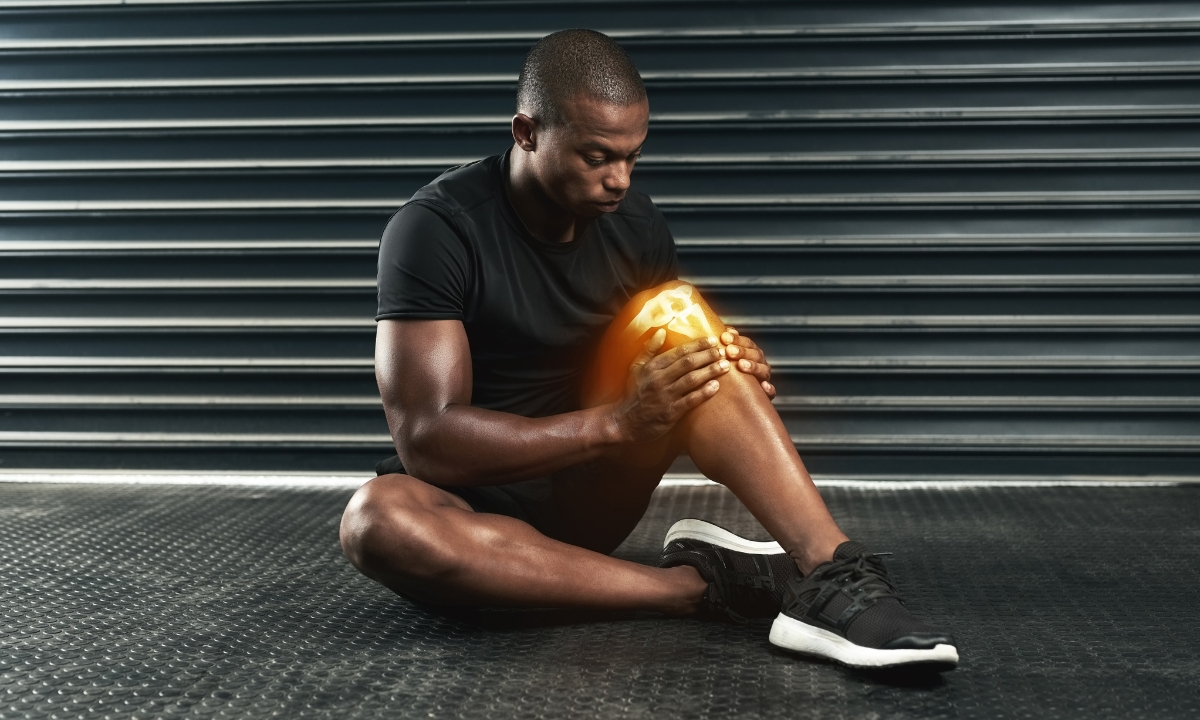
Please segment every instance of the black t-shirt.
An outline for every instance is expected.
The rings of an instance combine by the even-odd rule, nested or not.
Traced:
[[[610,321],[634,294],[677,277],[676,247],[662,215],[646,195],[631,188],[616,211],[596,218],[579,238],[567,244],[542,241],[527,233],[503,190],[508,156],[503,154],[451,169],[422,189],[390,219],[382,237],[378,263],[378,319],[461,319],[469,341],[473,371],[472,405],[534,418],[578,410],[581,379]]]

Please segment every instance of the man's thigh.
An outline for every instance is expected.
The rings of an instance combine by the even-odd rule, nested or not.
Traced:
[[[551,476],[552,502],[555,526],[542,531],[556,539],[606,554],[612,552],[629,535],[645,513],[654,490],[678,453],[676,442],[671,442],[660,460],[652,465],[627,463],[619,454],[610,454],[594,461],[569,467]]]

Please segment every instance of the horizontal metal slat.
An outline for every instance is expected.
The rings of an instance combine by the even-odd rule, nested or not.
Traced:
[[[1022,331],[1047,330],[1062,331],[1094,329],[1135,331],[1148,329],[1181,332],[1200,332],[1200,315],[989,315],[967,316],[955,315],[823,316],[746,316],[729,315],[724,318],[728,325],[759,330],[851,330],[866,329],[962,331]],[[0,318],[0,331],[25,332],[71,330],[83,332],[97,332],[133,330],[155,332],[189,332],[201,330],[243,330],[252,331],[281,330],[373,332],[377,322],[371,317],[316,318],[306,317],[34,317],[9,316]]]
[[[374,360],[371,356],[346,358],[332,357],[212,357],[198,356],[176,357],[116,356],[39,356],[0,355],[0,372],[7,373],[65,372],[74,373],[82,371],[139,373],[146,372],[179,373],[295,372],[373,373]]]
[[[30,317],[9,316],[0,318],[0,331],[74,330],[84,332],[125,331],[132,330],[158,332],[188,332],[200,330],[243,330],[250,331],[285,330],[302,330],[307,332],[336,331],[360,332],[367,330],[373,333],[376,323],[372,317],[322,318],[306,317],[120,317]]]
[[[0,408],[115,408],[124,409],[155,408],[201,409],[208,408],[251,408],[255,409],[294,408],[320,408],[324,409],[353,408],[383,408],[379,396],[316,396],[265,395],[261,396],[238,395],[228,396],[198,395],[106,395],[86,394],[66,395],[44,394],[0,394]]]
[[[103,432],[38,432],[0,431],[0,447],[161,447],[178,448],[201,447],[210,448],[243,447],[308,448],[366,448],[387,451],[392,447],[391,437],[378,434],[281,434],[259,433],[125,433]]]
[[[232,290],[272,291],[279,290],[328,291],[368,291],[373,295],[376,290],[376,278],[255,278],[251,279],[233,278],[207,278],[201,279],[173,277],[169,278],[121,278],[87,279],[42,278],[38,279],[0,279],[0,292],[23,291],[71,291],[75,292],[106,291],[156,291],[160,290],[181,291],[217,292]]]
[[[899,356],[842,356],[806,357],[772,356],[768,358],[774,373],[860,373],[873,374],[883,372],[922,373],[1018,373],[1088,373],[1104,375],[1110,373],[1136,373],[1193,372],[1200,371],[1200,356],[1188,355],[1167,356],[1135,355],[1085,355],[1065,356],[1020,354],[1005,356],[951,356],[921,355]]]
[[[744,252],[757,250],[792,249],[861,248],[868,251],[881,248],[920,251],[951,248],[960,251],[979,249],[1014,248],[1023,251],[1035,251],[1041,249],[1077,248],[1087,250],[1097,247],[1127,247],[1188,246],[1200,244],[1200,234],[1190,233],[1067,234],[983,234],[946,233],[923,235],[848,235],[765,237],[676,237],[676,245],[683,253],[692,250],[724,250],[732,252]],[[0,250],[5,246],[0,240]]]
[[[651,123],[687,126],[788,124],[803,123],[831,126],[889,122],[951,124],[971,122],[1024,121],[1062,122],[1103,121],[1195,120],[1200,117],[1200,104],[1182,103],[1135,104],[1040,106],[1035,105],[978,107],[961,105],[942,107],[908,107],[824,108],[805,110],[785,108],[773,111],[722,110],[651,112]],[[363,115],[338,117],[304,116],[276,117],[228,117],[112,118],[72,119],[57,117],[34,119],[0,119],[0,133],[34,135],[44,134],[171,135],[220,132],[261,132],[338,131],[430,129],[451,127],[505,130],[511,118],[501,115],[464,113],[444,116]]]
[[[793,435],[791,439],[801,452],[855,451],[860,452],[907,452],[924,451],[958,453],[968,452],[1009,453],[1054,453],[1147,454],[1167,452],[1192,454],[1200,452],[1200,436],[1188,435],[1175,436],[1067,435],[1043,435],[1029,436],[1007,435],[925,435],[825,436]]]
[[[961,315],[819,316],[739,316],[731,315],[724,318],[726,324],[744,328],[779,331],[804,329],[825,330],[886,329],[900,330],[979,331],[991,330],[1028,332],[1038,330],[1067,331],[1093,329],[1136,331],[1146,329],[1168,329],[1184,332],[1200,332],[1200,315],[1157,315],[1153,316],[1125,315],[987,315],[965,316]]]
[[[1162,205],[1184,207],[1200,206],[1200,191],[1151,190],[1153,191],[1021,192],[923,193],[748,195],[655,195],[654,202],[662,208],[740,208],[840,206],[844,207],[923,206],[1092,207],[1096,206],[1127,207]],[[407,202],[408,198],[302,198],[240,199],[234,198],[195,200],[181,199],[159,200],[130,199],[116,200],[0,200],[0,213],[45,214],[128,214],[182,212],[226,213],[230,212],[331,211],[345,212],[358,211],[391,212]]]
[[[792,357],[772,354],[769,358],[775,373],[874,373],[883,372],[1026,373],[1030,372],[1047,373],[1078,372],[1090,373],[1167,372],[1200,372],[1200,356],[1108,355],[1077,355],[939,356],[933,355]],[[320,357],[250,357],[34,356],[0,355],[0,373],[71,372],[176,373],[304,372],[373,373],[374,361],[371,357],[338,358]]]
[[[1115,76],[1194,75],[1200,72],[1200,61],[1161,61],[1157,62],[1120,62],[878,66],[738,70],[648,71],[640,73],[647,84],[722,82],[818,81],[911,79]],[[16,94],[78,92],[139,93],[162,91],[173,94],[186,91],[256,90],[330,87],[482,86],[495,85],[515,87],[518,75],[506,73],[448,73],[443,75],[375,75],[169,78],[31,79],[0,79],[0,93]]]
[[[1145,249],[1200,246],[1200,233],[1064,234],[1018,234],[996,235],[947,233],[936,235],[914,235],[742,237],[676,237],[676,245],[682,253],[699,250],[743,253],[761,250],[889,249],[918,252],[951,249],[958,251],[1009,249],[1024,252],[1069,249],[1088,251],[1096,247]],[[0,254],[84,256],[99,255],[162,255],[268,253],[331,251],[375,254],[379,242],[377,238],[351,239],[297,239],[262,239],[62,240],[0,239]]]
[[[1200,286],[1200,275],[1164,274],[1147,275],[1143,274],[1099,275],[1081,273],[1074,275],[950,275],[896,276],[712,276],[683,278],[700,288],[773,289],[875,289],[892,291],[910,289],[990,290],[995,289],[1042,290],[1101,289],[1114,292],[1124,288],[1175,288],[1188,289]],[[5,281],[0,280],[0,290],[6,289]]]
[[[792,26],[770,25],[766,26],[655,28],[613,28],[601,30],[620,42],[644,40],[791,39],[820,39],[931,36],[1060,35],[1153,33],[1157,35],[1200,32],[1200,18],[1191,17],[1146,19],[1007,21],[916,23],[868,23]],[[26,38],[0,39],[0,51],[156,50],[182,48],[203,48],[316,47],[343,46],[349,49],[375,45],[450,44],[516,42],[532,44],[543,36],[544,31],[504,31],[394,32],[364,32],[353,34],[308,34],[148,37]]]
[[[1026,411],[1051,412],[1073,412],[1084,411],[1105,413],[1126,411],[1157,412],[1171,411],[1186,412],[1200,411],[1200,397],[1175,397],[1159,396],[1137,397],[1087,396],[959,396],[777,396],[773,404],[782,410],[801,410],[873,413],[880,412]],[[5,402],[0,395],[0,403]]]
[[[857,451],[861,452],[932,451],[944,452],[1035,453],[1068,453],[1147,454],[1164,452],[1194,454],[1200,451],[1200,437],[1193,436],[1049,435],[1025,436],[965,435],[800,435],[790,438],[801,452]],[[392,448],[391,437],[378,434],[176,433],[54,432],[0,431],[0,447],[217,448],[363,448],[387,451]]]
[[[1200,192],[1163,190],[1143,191],[1089,191],[995,192],[883,193],[757,195],[654,195],[655,204],[664,207],[745,207],[848,206],[983,206],[1000,205],[1025,207],[1054,205],[1058,206],[1135,205],[1165,204],[1190,205],[1200,202]],[[0,211],[8,203],[0,203]]]
[[[1060,149],[973,151],[880,152],[755,153],[730,154],[644,155],[637,164],[642,167],[708,166],[729,166],[774,168],[792,166],[861,165],[882,166],[935,165],[1069,165],[1190,164],[1200,161],[1200,147],[1160,148]],[[244,171],[291,171],[417,169],[439,174],[447,168],[476,161],[476,157],[439,158],[421,157],[345,157],[341,158],[274,158],[75,160],[0,161],[0,173],[52,175],[122,174],[129,173],[178,173]]]
[[[1117,412],[1200,412],[1200,397],[1143,396],[1139,397],[1089,396],[806,396],[780,395],[772,403],[783,411],[799,410],[849,412],[949,412],[962,411]],[[278,409],[297,408],[381,408],[379,395],[348,396],[308,395],[206,395],[0,394],[0,408],[114,408],[127,409],[150,408],[178,408],[182,409],[227,408]]]
[[[203,239],[199,240],[179,239],[144,240],[78,240],[74,239],[52,240],[22,240],[0,239],[0,254],[85,256],[92,255],[165,255],[176,256],[194,254],[286,253],[321,251],[336,251],[346,253],[377,253],[379,239],[307,239]]]
[[[1189,274],[1067,275],[948,275],[917,276],[710,276],[681,278],[700,288],[745,289],[854,289],[905,290],[951,289],[960,291],[974,289],[1065,290],[1119,290],[1128,288],[1189,289],[1200,287],[1200,275]],[[102,291],[183,291],[220,292],[228,290],[271,291],[276,290],[331,291],[376,291],[376,278],[169,278],[68,278],[0,279],[0,292],[29,291],[77,292]]]
[[[560,20],[554,26],[600,27],[612,33],[623,29],[607,25],[617,16],[624,28],[653,32],[678,26],[682,10],[688,24],[683,29],[717,27],[736,33],[750,17],[768,31],[788,32],[797,27],[818,32],[878,34],[999,31],[1021,33],[1086,31],[1094,27],[1114,26],[1153,31],[1165,24],[1191,21],[1195,11],[1190,6],[1125,3],[1080,6],[1051,3],[1021,7],[1016,20],[1012,9],[1002,4],[957,6],[932,3],[881,4],[832,6],[806,3],[740,2],[735,4],[708,2],[599,2],[583,0],[572,2],[520,2],[358,3],[273,0],[127,0],[4,0],[0,5],[10,21],[55,22],[70,37],[113,36],[117,28],[130,35],[162,35],[167,27],[188,35],[321,33],[390,29],[431,32],[482,30],[520,31],[544,26],[547,15]]]

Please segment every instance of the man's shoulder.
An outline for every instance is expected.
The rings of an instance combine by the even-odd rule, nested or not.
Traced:
[[[500,156],[493,156],[480,160],[450,168],[430,183],[416,192],[409,202],[431,207],[450,217],[469,211],[495,199],[494,167]]]

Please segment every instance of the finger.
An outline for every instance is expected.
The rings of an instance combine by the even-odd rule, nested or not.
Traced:
[[[737,368],[744,373],[749,374],[761,381],[769,381],[771,374],[771,366],[763,363],[755,363],[744,359],[737,361]]]
[[[632,366],[637,366],[644,365],[657,354],[665,342],[666,336],[666,331],[660,328],[649,338],[633,361]]]
[[[713,379],[700,388],[679,399],[672,404],[671,408],[676,418],[680,417],[685,413],[701,404],[716,394],[720,386],[719,381]]]
[[[758,349],[757,344],[751,339],[745,336],[737,335],[734,340],[734,344],[741,347],[751,349]]]
[[[761,349],[756,346],[751,347],[738,347],[738,357],[752,362],[761,363],[765,362],[765,356]]]
[[[774,386],[769,382],[763,381],[761,385],[764,391],[767,395],[769,399],[773,400],[776,396],[776,390]]]
[[[674,382],[691,372],[722,363],[728,367],[728,361],[721,358],[716,348],[711,348],[685,355],[667,367],[654,372],[661,372],[665,383],[669,384]]]
[[[650,366],[651,371],[670,366],[685,356],[711,348],[715,348],[720,342],[714,336],[695,340],[676,347],[655,357]]]
[[[687,373],[674,382],[668,389],[672,394],[681,396],[685,395],[709,381],[726,373],[730,370],[730,363],[724,359],[720,361]]]
[[[725,346],[727,356],[734,359],[744,360],[755,363],[765,363],[765,356],[759,348],[755,347],[741,347],[737,345]]]

